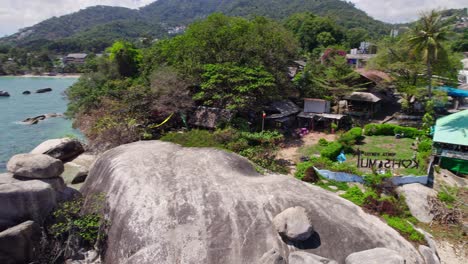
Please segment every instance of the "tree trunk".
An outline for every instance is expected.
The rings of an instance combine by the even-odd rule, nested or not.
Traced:
[[[428,59],[427,64],[427,71],[428,85],[428,89],[429,99],[432,99],[432,68],[431,61],[432,60]]]

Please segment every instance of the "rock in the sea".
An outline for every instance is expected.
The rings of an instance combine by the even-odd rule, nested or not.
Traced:
[[[415,263],[407,260],[405,263],[405,259],[397,251],[386,248],[375,248],[373,249],[367,250],[351,254],[346,258],[345,263],[348,264],[404,264]]]
[[[38,242],[40,238],[40,231],[39,226],[32,221],[27,221],[16,226],[10,228],[0,233],[0,260],[2,264],[30,263],[33,259],[34,248],[38,246]]]
[[[25,95],[29,95],[32,93],[29,91],[25,91],[21,94]]]
[[[423,257],[425,261],[425,264],[440,264],[440,261],[436,254],[428,247],[426,246],[420,245],[419,247],[419,251]]]
[[[38,223],[42,223],[45,218],[52,210],[56,205],[56,191],[48,184],[35,179],[30,181],[27,181],[3,184],[0,185],[0,230],[10,227],[10,223],[19,223],[26,220],[33,220]]]
[[[47,117],[44,115],[39,115],[41,116],[31,117],[33,118],[28,118],[22,121],[22,122],[30,125],[34,125],[38,123],[40,121],[45,119]]]
[[[299,206],[295,207],[289,208],[277,215],[273,220],[274,225],[277,231],[280,235],[288,240],[293,241],[304,241],[310,238],[314,231],[312,226],[311,221],[308,216],[305,208]]]
[[[76,139],[68,138],[62,138],[60,139],[54,139],[48,140],[42,143],[35,148],[30,152],[33,154],[45,154],[57,159],[64,161],[70,160],[75,158],[84,152],[84,148],[80,141]]]
[[[437,192],[431,188],[425,186],[418,183],[413,184],[408,184],[397,188],[397,192],[404,195],[407,204],[410,210],[411,214],[421,222],[425,223],[429,223],[433,220],[433,216],[430,212],[430,206],[428,202],[428,196],[437,197]]]
[[[18,176],[36,179],[42,179],[58,177],[63,172],[64,168],[62,161],[43,154],[19,154],[12,157],[7,164],[7,170],[12,173],[16,176]]]
[[[42,88],[44,89],[39,89],[35,92],[38,93],[42,93],[51,92],[52,90],[52,88]]]
[[[274,248],[264,254],[258,263],[259,264],[287,264],[286,260],[284,258],[277,249]]]
[[[301,251],[296,251],[298,252],[294,252],[289,255],[289,264],[338,264],[336,261],[325,258],[309,253]]]
[[[349,254],[377,247],[385,247],[399,252],[409,264],[424,263],[417,249],[396,231],[376,217],[366,213],[356,205],[325,190],[285,175],[273,174],[260,175],[248,160],[235,154],[214,149],[194,148],[184,148],[171,143],[156,141],[143,141],[117,147],[105,153],[95,162],[85,183],[81,189],[86,197],[105,193],[110,225],[106,248],[106,263],[156,263],[160,264],[185,263],[225,264],[256,263],[272,248],[276,248],[286,260],[291,252],[300,249],[284,242],[274,228],[273,218],[286,209],[297,206],[303,206],[314,224],[314,244],[302,243],[300,250],[342,263]]]
[[[0,91],[0,97],[9,97],[10,95],[8,92],[4,91]]]

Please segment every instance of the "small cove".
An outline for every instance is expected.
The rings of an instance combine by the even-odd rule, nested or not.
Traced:
[[[75,78],[46,78],[4,77],[0,77],[0,90],[6,91],[12,96],[8,97],[0,97],[0,172],[4,172],[6,164],[10,157],[16,154],[29,152],[37,145],[48,139],[64,137],[66,135],[82,136],[78,130],[72,128],[72,121],[63,117],[51,118],[41,121],[36,125],[27,125],[20,122],[24,119],[50,113],[65,113],[67,105],[67,99],[64,93],[77,79]],[[52,88],[52,92],[39,94],[35,93],[36,90],[48,87]],[[25,90],[31,91],[31,95],[22,95]]]

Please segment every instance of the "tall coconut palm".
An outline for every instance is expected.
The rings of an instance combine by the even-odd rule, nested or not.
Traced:
[[[443,21],[440,13],[434,10],[427,13],[422,14],[419,22],[410,34],[409,41],[410,45],[417,53],[421,53],[427,68],[428,89],[429,97],[432,97],[432,81],[433,65],[441,56],[446,55],[443,45],[443,42],[448,40],[450,32],[449,27]]]

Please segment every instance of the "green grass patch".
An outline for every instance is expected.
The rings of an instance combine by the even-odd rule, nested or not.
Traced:
[[[424,240],[424,236],[416,230],[414,228],[407,220],[399,217],[390,216],[386,215],[383,215],[383,218],[386,220],[388,225],[397,230],[404,236],[410,240],[412,241],[419,242],[423,242]]]
[[[208,147],[219,148],[223,149],[225,147],[215,138],[214,134],[206,130],[193,130],[183,133],[174,132],[166,133],[160,140],[175,143],[181,145],[185,147]]]
[[[347,189],[346,193],[341,195],[341,197],[346,199],[354,203],[359,206],[363,205],[367,197],[371,196],[377,199],[377,195],[374,191],[370,190],[363,192],[359,187],[355,186],[354,186]]]

